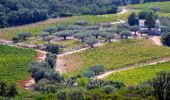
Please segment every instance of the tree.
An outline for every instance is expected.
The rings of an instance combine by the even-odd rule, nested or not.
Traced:
[[[124,37],[124,35],[127,40],[129,36],[132,36],[132,33],[131,32],[127,30],[128,31],[125,31],[121,32],[121,37]]]
[[[44,38],[42,39],[45,40],[43,39],[49,35],[50,34],[46,32],[42,32],[38,35]]]
[[[50,68],[54,68],[56,64],[56,60],[57,56],[54,54],[50,52],[49,51],[46,55],[45,61],[52,67]]]
[[[169,100],[170,98],[170,94],[169,96],[170,92],[170,72],[163,71],[159,73],[155,76],[157,77],[154,77],[150,82],[149,80],[149,84],[153,87],[154,91],[153,91],[155,96],[156,96],[158,100]]]
[[[15,97],[18,93],[17,89],[16,84],[12,83],[9,85],[9,90],[8,95],[11,97]]]
[[[7,85],[5,81],[0,81],[0,96],[6,96],[7,90]]]
[[[61,31],[56,33],[56,36],[60,37],[64,37],[63,38],[65,41],[69,35],[70,37],[72,35],[72,31],[68,30],[64,30],[66,31]]]
[[[97,43],[97,39],[93,38],[94,37],[90,37],[85,40],[86,44],[89,44],[87,45],[91,46],[92,49],[93,47],[95,46],[93,45]]]
[[[42,31],[48,32],[50,34],[54,33],[54,31],[55,33],[57,29],[53,27],[50,27],[46,28]]]
[[[115,38],[114,34],[109,34],[109,33],[105,35],[105,41],[107,41],[111,43],[111,39],[114,39]]]
[[[170,32],[164,32],[162,35],[161,40],[164,45],[170,46]]]
[[[132,31],[136,33],[133,35],[137,35],[136,32],[139,31],[139,26],[137,25],[133,26],[131,26],[130,29]]]
[[[82,88],[73,88],[75,89],[71,89],[68,93],[68,98],[71,100],[84,100],[84,98],[85,90]]]
[[[27,32],[22,32],[17,35],[18,36],[20,40],[25,40],[30,37],[31,37],[31,33]]]
[[[137,16],[135,12],[132,12],[128,17],[128,22],[130,26],[137,25],[139,23],[138,20]]]
[[[94,36],[97,38],[102,34],[98,31],[93,31],[92,34]]]
[[[84,39],[90,36],[90,33],[88,32],[80,32],[82,33],[78,33],[73,37],[80,39],[81,39],[82,42],[84,42]]]
[[[155,13],[151,12],[147,14],[145,24],[147,27],[150,34],[152,28],[155,28],[156,23],[156,19],[154,18],[154,14]]]
[[[56,44],[48,44],[46,47],[46,49],[47,51],[52,53],[57,54],[59,53],[59,46]]]

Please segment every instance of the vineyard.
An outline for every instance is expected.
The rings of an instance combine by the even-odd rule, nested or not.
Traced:
[[[119,15],[114,14],[110,14],[101,16],[88,15],[80,16],[75,16],[66,18],[52,19],[51,19],[44,21],[32,24],[25,25],[16,27],[6,28],[0,29],[0,38],[3,39],[10,39],[16,35],[17,33],[22,32],[30,32],[34,35],[39,34],[44,28],[53,27],[59,25],[69,25],[73,23],[78,20],[87,20],[89,23],[91,25],[104,22],[109,22],[118,21],[122,19],[126,19],[128,15],[128,13]]]
[[[108,80],[116,80],[124,82],[125,84],[132,85],[136,85],[140,83],[150,79],[154,77],[156,74],[157,73],[161,71],[170,71],[170,62],[166,62],[164,63],[153,65],[146,66],[138,68],[128,70],[115,73],[105,79]]]
[[[25,79],[27,76],[28,78],[28,63],[29,63],[34,60],[35,55],[35,51],[34,51],[31,49],[22,49],[14,47],[4,46],[5,45],[0,45],[0,72],[1,70],[0,75],[0,80],[4,80],[8,82],[14,82]]]
[[[83,72],[90,66],[98,64],[104,65],[104,67],[108,70],[120,67],[127,65],[133,64],[145,61],[170,55],[170,48],[157,46],[154,44],[153,44],[151,40],[143,39],[132,39],[128,40],[123,40],[119,42],[115,42],[110,44],[109,43],[104,46],[98,47],[84,51],[83,51],[79,53],[68,55],[62,58],[65,60],[65,66],[61,66],[64,67],[65,67],[66,71],[70,73],[70,74],[73,73],[75,74],[76,70],[79,70],[79,72]]]
[[[153,7],[159,7],[160,8],[160,12],[165,13],[170,13],[170,9],[169,8],[170,2],[157,2],[155,3],[151,2],[153,3],[140,4],[132,5],[128,5],[127,8],[134,9],[142,10],[143,9],[149,9]]]

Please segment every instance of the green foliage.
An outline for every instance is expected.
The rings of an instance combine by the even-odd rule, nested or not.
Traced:
[[[128,17],[128,22],[130,26],[137,25],[138,25],[139,21],[138,23],[138,18],[135,12],[132,12]]]
[[[52,67],[50,68],[54,68],[56,64],[56,62],[57,56],[55,54],[48,52],[46,55],[45,61]]]
[[[47,51],[52,53],[57,54],[59,53],[59,46],[56,44],[48,44],[47,46],[46,44],[46,49]]]
[[[32,62],[35,56],[35,51],[34,51],[31,49],[24,49],[13,47],[6,46],[4,45],[0,45],[0,68],[1,72],[0,75],[0,79],[6,81],[7,83],[12,82],[16,82],[20,80],[22,80],[26,78],[27,78],[28,74],[28,70],[27,67],[30,62]]]
[[[17,89],[16,84],[12,83],[9,85],[9,89],[8,96],[10,97],[14,97],[18,94],[18,90]]]
[[[155,28],[156,23],[156,19],[154,17],[154,13],[153,12],[149,12],[146,16],[145,21],[146,19],[145,24],[150,31],[152,29],[150,28]]]
[[[161,40],[164,45],[170,46],[170,32],[164,32],[162,35],[162,36]]]
[[[73,32],[69,30],[64,30],[66,31],[61,31],[56,33],[56,36],[60,37],[64,37],[63,38],[65,41],[69,35],[70,37],[73,33]]]
[[[121,34],[122,39],[124,37],[124,35],[127,40],[129,36],[132,36],[132,33],[130,31],[126,30],[127,31],[122,31]]]
[[[92,34],[88,31],[84,32],[83,32],[75,34],[75,36],[74,37],[82,40],[80,41],[83,42],[85,41],[83,40],[91,35]]]
[[[97,39],[92,37],[90,37],[86,39],[85,42],[87,44],[92,48],[95,46],[93,45],[97,43]]]
[[[170,92],[170,72],[166,71],[168,72],[165,71],[163,71],[161,72],[156,75],[157,76],[153,78],[150,82],[151,86],[154,88],[153,92],[154,90],[154,95],[158,98],[156,99],[162,100],[166,100],[170,99],[170,94],[169,96]]]

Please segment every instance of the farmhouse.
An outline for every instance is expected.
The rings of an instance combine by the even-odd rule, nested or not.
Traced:
[[[152,28],[151,34],[154,35],[161,35],[161,28],[160,21],[158,20],[156,20],[156,24],[155,28]],[[148,33],[148,29],[145,24],[145,20],[139,20],[139,22],[140,32],[144,33]]]

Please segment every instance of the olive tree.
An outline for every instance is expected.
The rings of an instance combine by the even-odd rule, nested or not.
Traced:
[[[92,34],[94,36],[97,38],[101,35],[100,31],[93,31]]]
[[[64,40],[66,40],[68,36],[71,36],[72,35],[72,31],[68,30],[64,30],[66,31],[61,31],[56,33],[55,35],[59,37],[63,37]]]
[[[94,43],[95,44],[98,42],[96,38],[90,37],[86,39],[85,42],[87,44],[90,46],[91,46],[92,49],[94,47]]]
[[[115,37],[115,35],[108,32],[105,32],[100,35],[104,38],[105,38],[105,41],[107,41],[111,43],[111,39],[114,39]]]
[[[127,40],[129,36],[132,36],[132,33],[131,32],[127,30],[128,31],[125,31],[121,32],[121,36],[123,39],[124,35]]]
[[[130,30],[136,33],[133,35],[138,35],[136,34],[138,30],[139,32],[139,26],[137,25],[134,26],[130,26]]]
[[[56,44],[48,44],[47,46],[46,44],[46,49],[47,51],[52,53],[57,54],[59,53],[59,46]]]
[[[30,37],[31,37],[31,33],[29,32],[22,32],[17,35],[20,40],[25,40]]]
[[[42,32],[38,34],[40,35],[39,36],[43,38],[44,41],[44,38],[48,36],[50,34],[46,32]]]
[[[77,34],[73,37],[80,39],[81,39],[82,42],[84,42],[84,39],[90,36],[90,33],[88,32],[82,32]]]

